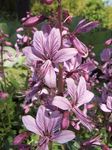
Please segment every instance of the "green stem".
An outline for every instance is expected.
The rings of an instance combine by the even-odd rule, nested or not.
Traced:
[[[3,44],[1,44],[1,49],[0,53],[1,57],[1,70],[3,74],[3,79],[5,87],[4,89],[6,90],[6,80],[5,75],[4,66],[3,53]]]
[[[49,142],[49,150],[53,150],[52,145],[53,147],[53,143],[51,142]]]

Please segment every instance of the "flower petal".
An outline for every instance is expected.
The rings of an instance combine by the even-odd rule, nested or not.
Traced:
[[[59,135],[56,136],[56,137],[52,140],[61,144],[66,143],[74,139],[75,137],[75,136],[74,132],[73,132],[69,130],[62,130]]]
[[[66,80],[67,86],[67,90],[69,94],[74,101],[76,101],[76,90],[77,88],[73,79],[71,78],[67,78]]]
[[[79,108],[75,107],[73,108],[75,109],[72,109],[75,114],[77,118],[78,119],[79,119],[82,124],[87,128],[88,128],[89,132],[90,131],[94,128],[94,125],[90,119],[86,116],[84,114]]]
[[[42,60],[40,58],[33,54],[32,49],[32,47],[28,46],[24,48],[23,47],[23,52],[27,59],[27,60],[32,61]]]
[[[107,108],[108,107],[104,104],[100,104],[100,108],[105,112],[111,112],[111,110]]]
[[[112,112],[112,96],[108,96],[107,99],[107,106]]]
[[[112,49],[111,48],[107,48],[103,50],[100,56],[101,60],[105,62],[108,61],[109,61],[110,57],[111,59]]]
[[[87,46],[83,43],[76,37],[74,37],[73,42],[74,47],[78,50],[79,54],[83,57],[87,57],[88,55],[88,50]]]
[[[42,31],[37,31],[34,33],[33,42],[33,46],[38,53],[42,55],[44,55],[44,49],[45,43],[45,39],[44,35]]]
[[[40,130],[44,132],[45,132],[46,127],[45,126],[45,107],[41,105],[38,109],[38,111],[36,117],[36,123]]]
[[[41,150],[49,150],[48,146],[49,140],[47,137],[41,137],[38,143],[38,148],[36,149]]]
[[[53,28],[50,33],[46,42],[46,47],[45,48],[49,55],[50,57],[52,55],[53,56],[59,49],[61,45],[61,38],[59,29]]]
[[[41,134],[37,127],[35,120],[32,116],[28,115],[25,116],[24,117],[23,115],[22,120],[26,128],[30,131],[35,133],[36,134],[42,135]]]
[[[85,94],[86,90],[86,82],[84,78],[84,77],[81,76],[78,84],[77,91],[78,100],[82,98],[81,97]]]
[[[54,63],[64,62],[68,60],[77,55],[78,52],[77,51],[75,48],[64,48],[60,50],[59,50],[54,57],[53,62],[54,60]]]
[[[99,25],[99,22],[98,21],[94,21],[86,22],[86,20],[82,20],[82,23],[81,21],[76,30],[76,33],[87,32],[88,32],[95,28]]]
[[[69,100],[64,97],[60,96],[55,96],[53,101],[52,104],[57,107],[63,110],[68,110],[72,108],[71,104],[69,103],[71,102],[67,101]]]
[[[38,77],[39,79],[43,79],[48,71],[48,70],[51,65],[51,61],[50,60],[46,60],[43,65],[42,65],[38,71]]]
[[[45,84],[50,88],[55,88],[56,86],[56,74],[52,65],[50,65],[45,76]]]
[[[82,105],[90,102],[94,96],[95,95],[91,92],[87,90],[86,89],[86,93],[85,91],[83,95],[82,93],[82,95],[78,100],[78,104],[77,105],[78,107]]]

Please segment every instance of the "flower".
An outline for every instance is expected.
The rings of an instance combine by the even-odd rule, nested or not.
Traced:
[[[67,98],[60,96],[55,96],[52,104],[63,110],[68,110],[73,112],[83,125],[87,127],[90,131],[91,129],[92,131],[93,125],[91,121],[79,108],[81,106],[90,102],[94,96],[95,95],[91,92],[87,90],[86,86],[86,82],[84,78],[82,77],[81,76],[78,84],[78,85],[77,87],[73,79],[69,78],[66,79],[67,87],[68,94],[71,96],[72,100],[70,102]]]
[[[102,103],[101,105],[100,103],[100,108],[105,112],[112,112],[112,96],[108,96],[106,102],[106,104]]]
[[[111,48],[107,48],[103,50],[100,56],[102,61],[105,62],[109,61],[111,57],[112,53],[112,49]]]
[[[64,62],[70,59],[76,55],[77,54],[77,50],[74,48],[64,48],[60,49],[61,43],[61,38],[59,29],[53,28],[48,35],[48,33],[43,33],[43,31],[37,31],[34,33],[33,44],[31,47],[29,46],[23,49],[23,51],[28,60],[32,61],[36,63],[38,63],[38,61],[41,61],[43,64],[38,71],[37,76],[42,79],[44,78],[45,82],[46,85],[51,88],[55,88],[56,86],[56,74],[54,69],[56,65],[62,62]]]
[[[87,22],[87,20],[86,19],[82,19],[78,24],[75,30],[75,33],[78,33],[76,34],[84,32],[88,32],[97,27],[98,25],[99,27],[99,22],[97,21],[93,21]]]
[[[46,114],[46,108],[44,106],[40,106],[38,109],[37,115],[35,120],[32,116],[29,115],[25,116],[22,117],[22,120],[26,128],[30,131],[34,133],[39,135],[40,137],[38,144],[38,146],[39,150],[48,150],[48,145],[50,141],[52,141],[57,142],[62,144],[72,140],[76,137],[75,136],[74,132],[73,132],[69,130],[60,130],[60,121],[61,117],[60,116],[56,117],[48,117],[44,114]]]

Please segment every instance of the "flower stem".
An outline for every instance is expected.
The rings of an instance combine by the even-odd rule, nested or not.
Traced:
[[[49,150],[53,150],[52,145],[53,147],[53,143],[51,142],[49,142]]]
[[[64,84],[63,79],[63,64],[62,62],[59,66],[59,70],[58,79],[58,95],[63,95],[63,88]],[[61,0],[58,0],[58,23],[61,37],[61,43],[60,50],[63,46],[62,35],[62,5]]]
[[[1,44],[0,56],[1,58],[1,67],[0,67],[3,75],[3,79],[5,87],[5,91],[6,89],[6,84],[5,73],[4,68],[3,55],[3,44]]]

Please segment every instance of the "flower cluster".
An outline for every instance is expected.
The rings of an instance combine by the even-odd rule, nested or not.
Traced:
[[[104,64],[100,70],[102,73],[99,79],[96,73],[94,76],[94,71],[96,70],[98,63],[94,60],[93,56],[92,49],[79,40],[78,35],[84,32],[88,32],[95,28],[99,25],[99,21],[88,21],[84,19],[79,22],[75,29],[71,32],[66,25],[67,18],[73,18],[68,15],[63,21],[61,17],[62,15],[61,0],[58,0],[58,11],[56,14],[56,18],[58,14],[57,24],[53,27],[48,18],[46,17],[48,22],[42,26],[41,30],[35,29],[34,28],[35,25],[44,20],[42,16],[28,17],[23,20],[23,26],[27,28],[34,29],[32,33],[34,38],[22,36],[18,34],[18,43],[21,43],[23,48],[23,53],[26,58],[26,66],[30,69],[29,88],[26,92],[26,97],[23,106],[26,114],[30,111],[30,107],[36,106],[37,112],[36,119],[29,115],[22,116],[23,125],[30,131],[38,135],[39,137],[37,149],[42,150],[47,150],[51,147],[53,142],[56,142],[61,144],[66,143],[76,138],[75,132],[78,132],[83,129],[91,131],[94,130],[98,130],[91,113],[95,105],[94,101],[96,97],[91,90],[94,85],[95,80],[103,79],[103,80],[107,81],[103,88],[99,90],[102,94],[102,98],[99,105],[101,109],[105,112],[112,112],[112,94],[110,87],[112,87],[112,81],[107,79],[112,78],[112,49],[109,47],[112,43],[111,39],[105,42],[106,47],[101,54],[101,59]],[[83,147],[96,145],[105,148],[103,147],[107,145],[102,144],[99,136],[94,136],[96,137],[91,138],[83,143],[82,144]],[[22,141],[27,137],[26,132],[21,135],[15,139],[15,143],[20,146],[22,143]],[[51,4],[54,0],[46,1],[40,1],[46,4]],[[18,32],[22,31],[23,29],[22,30],[18,29]]]

